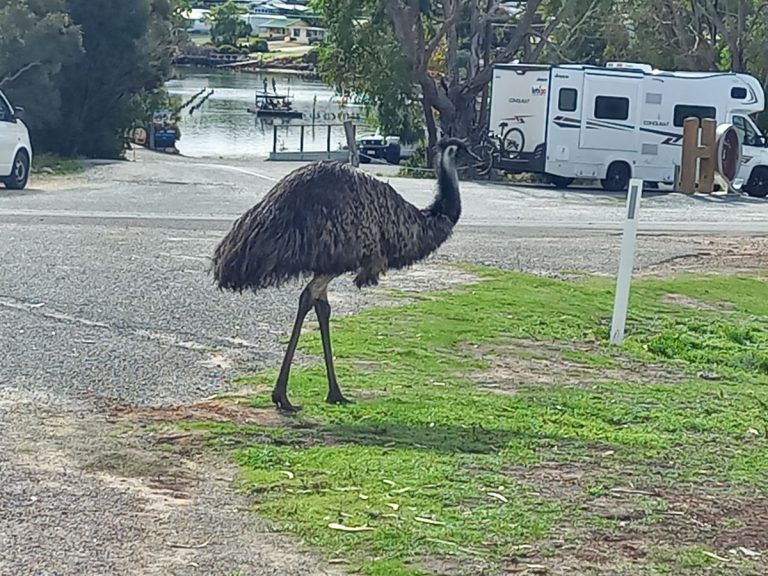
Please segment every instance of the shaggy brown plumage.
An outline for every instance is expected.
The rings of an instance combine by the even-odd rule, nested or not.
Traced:
[[[327,285],[337,276],[355,271],[356,286],[375,285],[386,270],[406,267],[426,257],[440,246],[450,235],[461,214],[461,206],[456,169],[456,153],[465,146],[461,140],[449,139],[439,142],[438,189],[434,202],[426,209],[419,209],[405,200],[389,185],[350,165],[329,161],[316,162],[295,170],[273,187],[261,201],[239,218],[215,250],[213,261],[214,275],[220,289],[239,291],[278,286],[291,279],[309,276],[313,278],[302,293],[295,325],[272,398],[281,409],[294,410],[287,397],[288,373],[304,317],[313,306],[318,314],[329,382],[328,402],[347,402],[338,387],[333,368],[328,325],[330,310],[327,300]]]

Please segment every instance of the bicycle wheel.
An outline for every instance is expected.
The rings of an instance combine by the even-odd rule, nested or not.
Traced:
[[[480,144],[474,149],[474,153],[480,158],[473,166],[475,173],[479,176],[485,176],[489,174],[493,166],[494,147],[490,142],[485,142]]]
[[[523,151],[525,144],[525,138],[523,132],[517,128],[512,128],[504,134],[502,145],[502,154],[506,157],[512,159],[517,158]]]

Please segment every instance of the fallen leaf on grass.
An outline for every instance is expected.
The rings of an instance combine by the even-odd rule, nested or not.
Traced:
[[[395,486],[396,484],[394,481],[386,479],[385,479],[381,481],[386,484],[391,486]]]
[[[393,493],[397,494],[401,494],[409,491],[413,489],[410,487],[405,487],[397,490],[394,490]]]
[[[508,499],[502,495],[498,493],[494,492],[488,492],[487,495],[500,501],[504,503],[508,503]]]
[[[360,494],[358,495],[361,500],[368,500],[369,498],[368,496],[363,494]]]
[[[280,471],[280,473],[285,475],[290,479],[294,479],[295,475],[292,472],[288,471]]]
[[[331,529],[347,532],[361,532],[372,531],[375,529],[366,525],[354,527],[344,525],[336,523],[329,523],[328,526]]]
[[[400,507],[400,505],[396,503],[387,503],[386,505],[392,509],[392,510],[397,511]]]
[[[428,518],[418,517],[418,516],[413,519],[416,521],[427,524],[434,525],[444,526],[447,523],[435,520],[433,520]]]

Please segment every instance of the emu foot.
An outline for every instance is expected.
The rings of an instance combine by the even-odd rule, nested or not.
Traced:
[[[281,394],[276,391],[272,393],[272,401],[277,407],[280,410],[291,414],[296,413],[301,410],[301,406],[297,405],[293,405],[289,400],[286,393]]]
[[[329,404],[339,405],[344,404],[353,404],[354,402],[348,399],[339,391],[338,393],[329,393],[325,401]]]

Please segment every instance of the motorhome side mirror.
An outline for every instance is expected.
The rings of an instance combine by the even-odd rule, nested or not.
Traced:
[[[25,111],[26,110],[22,107],[18,106],[14,106],[14,110],[15,116],[16,118],[23,119]]]

